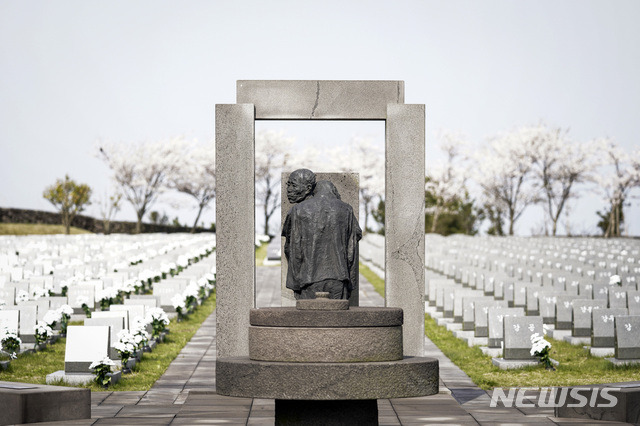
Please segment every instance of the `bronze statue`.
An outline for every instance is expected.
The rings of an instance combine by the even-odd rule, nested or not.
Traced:
[[[358,241],[362,238],[362,233],[353,210],[350,205],[341,201],[336,187],[330,181],[316,181],[315,173],[307,169],[299,169],[290,174],[287,184],[287,195],[290,202],[294,203],[286,217],[282,233],[286,240],[284,250],[288,263],[286,286],[294,291],[296,299],[315,299],[315,292],[328,292],[331,299],[348,299],[353,288],[358,279]]]

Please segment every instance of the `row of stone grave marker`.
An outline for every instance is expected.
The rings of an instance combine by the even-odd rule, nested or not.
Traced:
[[[91,314],[91,318],[85,318],[83,326],[71,326],[68,331],[65,352],[65,369],[53,373],[47,376],[47,383],[53,384],[61,380],[71,384],[83,384],[94,380],[94,374],[90,373],[90,366],[96,362],[105,359],[115,361],[118,371],[114,372],[112,383],[116,382],[121,376],[121,372],[133,367],[137,361],[142,360],[142,352],[153,350],[156,343],[161,343],[163,336],[162,332],[154,340],[148,337],[152,332],[149,316],[150,311],[159,309],[163,314],[165,308],[170,311],[169,317],[186,316],[190,310],[210,296],[214,281],[207,277],[215,267],[215,259],[206,259],[184,270],[185,276],[172,279],[172,286],[174,290],[188,286],[189,277],[202,274],[208,285],[204,286],[192,306],[184,305],[184,312],[177,312],[174,305],[162,305],[162,297],[155,294],[149,295],[133,295],[122,305],[111,305],[108,311],[96,311]],[[116,361],[123,356],[120,345],[127,336],[142,337],[136,341],[136,347],[125,365]],[[142,318],[147,318],[144,322],[146,329],[139,329]]]
[[[196,288],[191,297],[197,300],[203,280],[210,282],[215,276],[215,235],[172,235],[159,234],[154,236],[140,236],[142,241],[131,240],[129,236],[96,237],[79,239],[68,236],[49,238],[46,250],[42,242],[34,238],[18,237],[0,239],[0,264],[2,269],[0,283],[0,332],[5,330],[17,333],[22,341],[23,349],[28,349],[35,340],[34,327],[45,319],[48,313],[69,304],[77,314],[74,319],[83,318],[80,314],[93,313],[93,320],[118,311],[133,312],[133,317],[143,313],[139,307],[151,306],[151,301],[135,301],[149,296],[133,294],[147,290],[155,283],[153,304],[173,312],[184,307],[186,296],[182,296],[188,288]],[[76,259],[53,260],[54,268],[46,275],[38,275],[44,268],[32,267],[42,261],[50,261],[51,256],[63,252],[72,252],[91,264],[91,259],[102,258],[93,265],[84,264]],[[125,294],[132,298],[115,305],[110,297],[104,305],[104,292],[115,289],[122,300]],[[173,274],[212,253],[208,264],[204,262],[194,265],[179,278],[172,278]],[[43,292],[34,289],[45,289],[50,294],[57,290],[66,290],[64,296],[42,296]],[[112,253],[122,253],[106,259],[103,254],[108,249],[114,249]],[[79,266],[69,275],[67,266],[74,264]],[[132,257],[131,248],[140,252]],[[107,312],[97,311],[98,304],[102,310],[109,308]],[[71,250],[78,245],[84,249]],[[118,244],[126,246],[118,251]]]
[[[428,270],[426,276],[427,311],[471,345],[477,344],[484,345],[486,353],[514,360],[514,356],[524,357],[517,361],[532,361],[533,355],[525,356],[527,347],[531,349],[531,343],[521,336],[516,338],[521,329],[542,335],[542,326],[549,330],[550,337],[566,340],[574,344],[591,345],[591,354],[599,356],[616,355],[611,361],[617,363],[634,363],[640,360],[640,295],[635,278],[639,243],[632,241],[613,241],[608,245],[596,240],[598,251],[594,254],[589,242],[582,240],[564,239],[558,244],[555,240],[519,239],[513,242],[511,238],[491,239],[463,237],[447,238],[428,236]],[[589,255],[619,262],[609,262],[606,273],[600,273],[595,261]],[[581,258],[570,264],[560,253],[571,254],[576,250]],[[611,280],[611,274],[626,273],[623,279]],[[551,249],[558,262],[545,258]]]

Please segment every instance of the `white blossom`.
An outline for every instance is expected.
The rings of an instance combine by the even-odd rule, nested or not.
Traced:
[[[58,308],[59,311],[61,315],[65,315],[70,316],[73,314],[73,310],[69,305],[65,304],[64,304]]]
[[[107,356],[99,360],[97,360],[91,363],[89,367],[89,370],[93,370],[101,365],[109,366],[111,367],[115,366],[115,363]]]
[[[536,353],[540,353],[546,348],[551,348],[551,344],[541,336],[537,333],[533,333],[530,338],[532,346],[530,353],[533,357]]]
[[[43,318],[43,322],[47,324],[48,326],[52,327],[53,325],[61,320],[61,312],[58,310],[48,310],[45,314]]]
[[[176,310],[179,308],[184,311],[186,309],[185,298],[182,294],[178,293],[172,297],[171,302],[173,306]]]
[[[163,309],[157,307],[155,308],[150,308],[147,312],[145,320],[148,324],[158,320],[166,325],[168,325],[170,322],[167,315]]]

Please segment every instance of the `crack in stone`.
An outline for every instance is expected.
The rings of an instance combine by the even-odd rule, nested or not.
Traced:
[[[400,103],[400,83],[398,80],[397,85],[397,103]]]
[[[314,105],[311,112],[310,119],[313,119],[314,117],[315,112],[318,106],[319,101],[320,89],[320,83],[318,80],[317,82],[316,97]]]
[[[423,267],[420,255],[420,235],[422,222],[419,218],[410,238],[400,247],[393,253],[394,257],[407,263],[413,271],[415,279],[413,284],[417,286],[418,293],[420,290],[420,281],[421,272]]]

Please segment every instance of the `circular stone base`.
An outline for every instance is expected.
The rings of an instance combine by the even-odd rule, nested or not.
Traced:
[[[394,361],[403,359],[402,326],[386,327],[320,328],[298,327],[265,327],[249,326],[249,358],[253,360],[284,362],[365,362]]]
[[[321,311],[307,310],[299,310],[294,307],[270,307],[250,310],[250,324],[254,326],[285,327],[378,327],[399,326],[403,325],[403,312],[401,308],[368,307],[352,307],[347,310]]]
[[[439,374],[437,358],[407,357],[397,361],[350,363],[300,363],[255,361],[245,357],[219,358],[216,362],[216,389],[218,394],[230,396],[273,399],[314,400],[350,400],[399,398],[425,396],[438,393]]]

